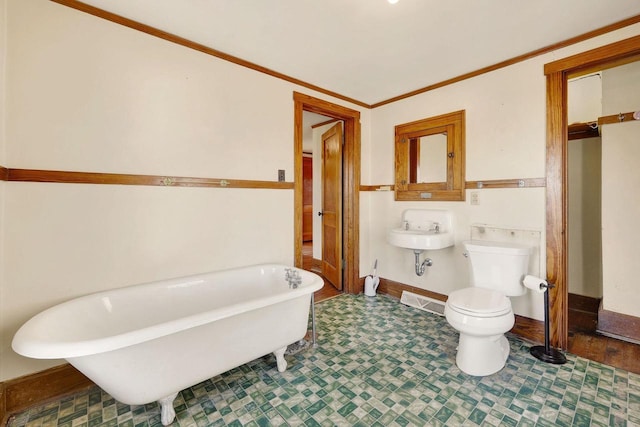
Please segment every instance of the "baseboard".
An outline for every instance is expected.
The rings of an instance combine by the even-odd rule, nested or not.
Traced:
[[[520,337],[537,344],[544,343],[545,337],[545,333],[544,322],[542,321],[515,314],[515,324],[510,332]]]
[[[568,306],[570,310],[580,311],[593,314],[597,314],[600,306],[601,298],[596,298],[592,297],[570,293],[568,295]]]
[[[378,290],[378,292],[387,294],[396,298],[400,299],[403,291],[407,291],[441,301],[445,302],[447,299],[447,295],[442,294],[430,291],[420,288],[383,278],[380,278],[380,284]]]
[[[569,332],[577,332],[591,334],[597,333],[598,312],[601,300],[601,298],[597,298],[570,293],[568,295],[568,322]]]
[[[530,341],[537,343],[544,343],[544,322],[522,316],[515,315],[515,324],[511,331],[512,333]],[[438,300],[443,302],[447,300],[447,295],[434,292],[397,282],[387,279],[381,278],[378,292],[392,296],[399,299],[405,290],[414,293]]]
[[[640,318],[633,316],[610,311],[601,308],[598,312],[598,317],[597,332],[609,336],[623,340],[638,343],[640,342]]]
[[[29,408],[63,396],[72,393],[91,387],[95,384],[72,366],[68,364],[64,364],[43,371],[13,379],[0,383],[0,418],[2,422],[2,426],[6,425],[8,419],[11,415]]]

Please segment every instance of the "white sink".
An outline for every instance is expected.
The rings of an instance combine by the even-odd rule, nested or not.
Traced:
[[[454,242],[453,234],[449,232],[436,232],[435,230],[411,229],[398,228],[390,230],[388,237],[389,243],[395,246],[415,250],[431,250],[442,249],[448,247],[453,246]]]

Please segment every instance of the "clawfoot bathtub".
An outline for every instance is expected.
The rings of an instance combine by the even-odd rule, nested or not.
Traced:
[[[179,391],[269,353],[274,352],[279,372],[287,368],[284,353],[288,345],[303,338],[307,331],[311,294],[323,287],[323,281],[318,275],[297,269],[303,281],[297,288],[291,288],[285,278],[285,265],[267,264],[226,270],[116,289],[80,297],[43,311],[24,324],[14,337],[12,345],[15,352],[28,357],[46,359],[64,358],[118,401],[136,406],[158,400],[161,407],[162,423],[168,426],[175,417],[173,402]]]

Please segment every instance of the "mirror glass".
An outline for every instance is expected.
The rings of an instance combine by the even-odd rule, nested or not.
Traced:
[[[465,118],[465,110],[459,111],[395,126],[396,144],[396,171],[395,190],[396,200],[452,200],[459,201],[464,200]]]
[[[429,183],[446,182],[447,178],[447,132],[443,132],[418,138],[412,138],[409,142],[410,145],[409,150],[410,163],[409,172],[409,183]]]

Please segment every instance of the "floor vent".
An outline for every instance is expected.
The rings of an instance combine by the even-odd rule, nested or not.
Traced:
[[[406,291],[403,291],[401,297],[401,303],[413,307],[429,312],[442,316],[444,315],[444,303],[441,301]]]

